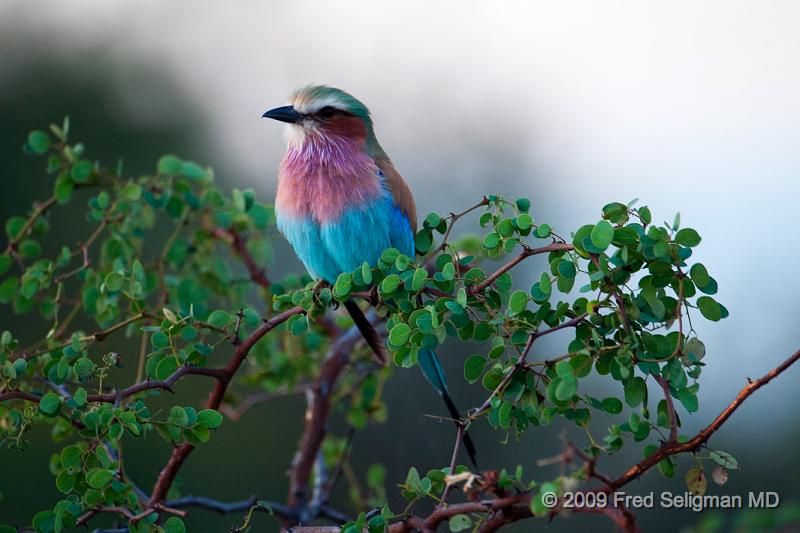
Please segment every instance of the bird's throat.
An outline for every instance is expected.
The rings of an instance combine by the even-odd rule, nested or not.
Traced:
[[[290,143],[280,168],[276,204],[280,217],[310,219],[321,224],[338,220],[345,210],[376,200],[384,193],[374,160],[364,152],[362,140],[340,136],[327,136],[311,132],[306,134],[300,143]]]

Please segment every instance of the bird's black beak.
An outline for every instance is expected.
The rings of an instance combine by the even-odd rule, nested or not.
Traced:
[[[262,115],[263,118],[268,118],[288,123],[295,123],[300,121],[303,117],[303,115],[299,113],[291,106],[284,106],[269,110]]]

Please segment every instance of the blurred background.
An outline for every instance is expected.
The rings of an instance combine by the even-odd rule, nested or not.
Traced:
[[[723,323],[694,322],[708,349],[697,416],[687,417],[687,433],[709,422],[747,381],[766,372],[800,346],[797,203],[800,198],[800,33],[796,30],[800,6],[793,1],[619,2],[281,2],[97,1],[47,2],[4,0],[0,5],[0,157],[2,168],[1,218],[26,211],[33,200],[49,195],[51,183],[36,161],[19,151],[28,131],[71,115],[72,138],[86,141],[89,154],[111,164],[123,156],[127,174],[151,171],[158,156],[170,151],[212,166],[224,187],[253,187],[263,199],[275,194],[275,170],[285,148],[281,128],[260,118],[265,110],[283,104],[292,88],[313,81],[352,91],[372,109],[379,138],[415,192],[420,212],[461,210],[489,192],[530,196],[536,220],[552,222],[564,235],[597,217],[604,203],[640,198],[659,220],[671,220],[679,209],[683,225],[698,228],[704,239],[697,256],[720,282],[719,299],[732,313]],[[283,502],[287,469],[301,428],[302,397],[280,400],[226,425],[183,469],[182,490],[232,501],[251,495]],[[798,369],[791,370],[750,399],[712,440],[712,446],[733,452],[744,466],[715,494],[779,491],[783,503],[800,501],[798,440]],[[388,469],[387,488],[396,510],[403,506],[394,487],[412,464],[423,470],[449,462],[453,428],[424,416],[439,406],[417,371],[398,371],[387,389],[390,423],[355,438],[354,469],[362,474],[370,463],[383,459]],[[41,432],[26,453],[0,451],[0,519],[23,522],[59,497],[44,459],[57,448]],[[523,441],[500,445],[504,436],[482,425],[474,431],[484,469],[524,464],[527,476],[542,480],[557,473],[534,464],[561,451],[560,434],[582,443],[580,431],[559,425],[527,433]],[[170,450],[153,438],[125,456],[130,476],[150,485]],[[699,523],[696,512],[657,510],[639,513],[644,531],[673,531]],[[520,524],[515,530],[612,530],[610,522],[599,516]],[[625,489],[630,493],[684,489],[683,475],[691,460],[682,460],[676,478],[667,481],[654,471]],[[241,520],[196,510],[188,521],[190,531],[224,531]],[[613,475],[640,458],[641,448],[635,445],[600,466]],[[456,397],[463,406],[477,404],[484,396],[454,379]],[[287,247],[272,269],[281,273],[300,268]],[[464,353],[444,353],[450,374],[460,376]],[[541,357],[559,355],[559,338],[538,346]],[[3,329],[25,328],[3,308]],[[278,526],[260,515],[258,525],[266,532]]]

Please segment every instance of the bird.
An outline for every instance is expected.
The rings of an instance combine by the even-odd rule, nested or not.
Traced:
[[[343,90],[324,85],[307,85],[296,90],[290,95],[289,104],[266,111],[261,117],[287,123],[287,149],[278,170],[278,183],[275,204],[276,227],[286,237],[313,280],[333,284],[341,273],[352,272],[363,264],[376,265],[385,249],[394,248],[411,258],[415,257],[415,239],[417,216],[413,194],[376,137],[371,113],[364,103]],[[461,416],[449,392],[444,371],[434,350],[420,348],[418,362],[424,376],[442,398],[452,418],[460,424]],[[384,341],[353,300],[345,300],[344,305],[369,346],[382,364],[388,361]],[[466,432],[463,441],[471,461],[475,466],[475,446]]]

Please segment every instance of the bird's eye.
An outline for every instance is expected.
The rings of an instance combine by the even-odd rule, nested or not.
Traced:
[[[329,119],[333,117],[337,112],[337,109],[331,106],[324,106],[318,113],[318,114],[321,118],[325,119]]]

